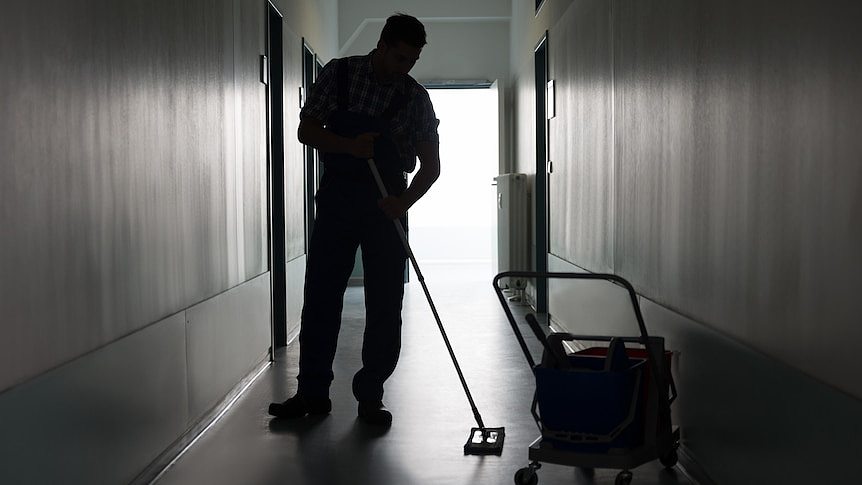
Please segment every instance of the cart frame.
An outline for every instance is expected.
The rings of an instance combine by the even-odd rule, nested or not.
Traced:
[[[493,278],[493,285],[510,325],[531,369],[535,368],[536,364],[513,315],[499,282],[503,278],[530,278],[600,280],[609,281],[622,287],[627,291],[636,318],[640,337],[622,337],[623,342],[642,344],[646,351],[646,364],[650,375],[647,399],[643,404],[645,413],[643,444],[631,449],[613,449],[608,452],[584,452],[557,448],[542,435],[530,445],[528,455],[531,462],[528,467],[520,469],[515,476],[515,483],[521,485],[534,485],[539,481],[535,471],[541,467],[540,462],[587,468],[606,468],[622,470],[616,478],[616,485],[626,485],[632,481],[631,469],[658,458],[667,468],[676,465],[680,435],[679,428],[671,423],[670,405],[676,398],[677,392],[669,367],[664,365],[664,339],[660,337],[649,337],[635,290],[627,280],[614,274],[600,273],[529,272],[511,271],[500,273]],[[573,340],[609,341],[612,337],[606,336],[569,335],[563,339]],[[550,430],[545,429],[537,409],[537,398],[535,392],[531,411],[538,427],[543,434]],[[544,333],[539,327],[533,327],[539,339],[544,339]]]

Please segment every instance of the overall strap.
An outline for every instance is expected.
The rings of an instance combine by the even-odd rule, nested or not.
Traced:
[[[337,62],[337,101],[339,110],[347,110],[349,98],[349,85],[347,60],[345,59]]]

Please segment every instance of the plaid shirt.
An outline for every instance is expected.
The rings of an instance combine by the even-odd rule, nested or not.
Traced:
[[[439,123],[426,89],[408,75],[391,83],[383,84],[374,77],[372,66],[373,51],[367,55],[335,59],[325,66],[310,90],[307,100],[300,113],[301,118],[313,118],[325,124],[338,107],[337,86],[337,63],[347,63],[348,75],[348,111],[371,116],[379,116],[384,112],[397,92],[406,94],[405,104],[391,121],[392,135],[400,156],[405,160],[405,171],[412,171],[416,161],[416,144],[423,142],[439,143],[437,128]]]

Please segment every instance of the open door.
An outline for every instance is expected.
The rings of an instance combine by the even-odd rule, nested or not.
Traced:
[[[269,203],[269,233],[272,317],[272,333],[273,349],[287,345],[287,328],[286,261],[284,179],[284,133],[283,110],[283,16],[271,3],[267,3],[267,20],[266,55],[262,64],[261,80],[267,84],[268,168]]]

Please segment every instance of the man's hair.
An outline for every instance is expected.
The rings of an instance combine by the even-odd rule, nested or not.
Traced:
[[[426,34],[424,26],[418,19],[412,16],[400,13],[396,13],[388,18],[384,27],[381,32],[380,39],[389,46],[394,46],[399,40],[414,47],[421,48],[426,45]]]

